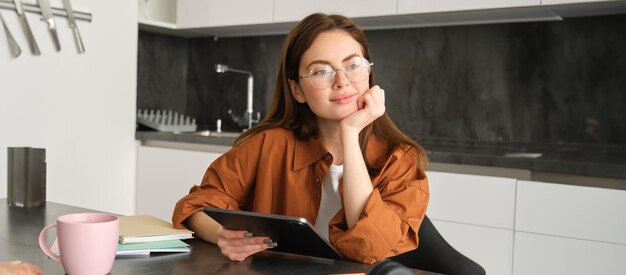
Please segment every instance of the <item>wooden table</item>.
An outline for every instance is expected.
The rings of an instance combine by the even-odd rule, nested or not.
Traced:
[[[365,273],[372,266],[351,261],[325,259],[266,251],[256,254],[241,262],[232,262],[222,255],[217,246],[197,239],[187,240],[191,247],[191,253],[154,253],[149,256],[116,257],[111,274],[310,274]],[[55,223],[58,216],[71,213],[90,212],[98,212],[91,210],[47,201],[43,206],[35,208],[28,208],[8,207],[6,199],[0,199],[0,261],[19,260],[37,265],[45,274],[63,274],[64,270],[60,264],[48,258],[40,249],[38,243],[38,236],[41,229],[48,224]],[[47,237],[49,245],[54,237],[53,229],[52,233]],[[427,272],[415,270],[415,274],[435,274]]]

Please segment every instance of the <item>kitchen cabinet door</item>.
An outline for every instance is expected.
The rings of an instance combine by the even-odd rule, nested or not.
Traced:
[[[319,0],[315,1],[303,0],[274,0],[274,22],[297,22],[308,15],[316,12],[331,13],[338,13],[352,18],[381,16],[392,15],[396,15],[396,1],[364,0],[345,0],[341,1],[327,0]]]
[[[543,0],[541,1],[542,5],[548,5],[565,4],[584,3],[604,2],[616,2],[616,0]]]
[[[540,234],[536,234],[520,232],[516,232],[513,265],[513,274],[518,275],[534,274],[571,275],[579,274],[583,275],[594,274],[623,274],[626,270],[626,246],[616,244],[577,239],[573,239]]]
[[[136,214],[149,214],[167,221],[171,221],[171,216],[176,202],[188,193],[190,188],[194,185],[199,185],[208,166],[222,154],[207,152],[164,148],[145,146],[138,146],[137,153],[137,175]]]
[[[138,0],[138,21],[151,22],[155,24],[169,24],[173,27],[176,23],[176,9],[177,1],[167,0]]]
[[[440,0],[436,1],[426,0],[398,0],[398,14],[432,13],[439,12],[445,12],[488,9],[520,7],[539,6],[541,5],[541,0],[487,0],[475,1],[453,0]]]
[[[485,270],[487,274],[511,274],[512,270],[513,244],[513,230],[499,229],[495,228],[441,221],[433,219],[431,220],[439,232],[449,244],[464,255],[481,265]]]
[[[273,23],[273,0],[177,0],[177,27],[181,29],[201,28],[263,24]]]
[[[515,230],[520,231],[613,243],[626,245],[626,191],[612,189],[555,184],[520,180],[517,184],[517,198]]]
[[[510,178],[439,172],[428,171],[428,175],[430,194],[430,200],[427,214],[433,219],[494,227],[513,230],[514,225],[515,199],[515,191],[516,179]]]

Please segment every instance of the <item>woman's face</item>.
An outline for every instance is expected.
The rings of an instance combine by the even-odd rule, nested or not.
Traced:
[[[354,65],[355,60],[359,60],[364,55],[361,45],[346,32],[341,30],[333,30],[319,34],[310,47],[302,56],[299,67],[299,76],[308,75],[318,73],[329,66],[337,72],[331,84],[328,80],[326,87],[319,88],[320,84],[315,85],[313,78],[302,78],[297,82],[293,80],[289,80],[291,91],[295,99],[301,103],[307,103],[313,112],[317,115],[318,119],[338,121],[358,110],[357,99],[369,89],[369,74],[365,79],[354,82],[350,81],[342,69]]]

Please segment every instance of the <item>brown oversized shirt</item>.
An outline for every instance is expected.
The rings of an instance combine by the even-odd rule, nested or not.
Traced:
[[[333,161],[332,157],[317,138],[302,140],[296,138],[289,129],[274,128],[255,135],[233,148],[217,159],[208,167],[200,186],[192,186],[190,193],[177,202],[172,219],[175,227],[181,228],[184,220],[205,206],[302,217],[314,223],[319,209],[323,179]],[[427,178],[416,158],[416,151],[406,145],[394,149],[390,156],[386,158],[387,146],[381,139],[371,138],[367,148],[367,162],[380,169],[379,174],[371,178],[374,189],[357,222],[352,228],[348,228],[343,208],[330,220],[329,235],[330,243],[347,258],[366,263],[371,263],[415,249],[418,244],[418,230],[426,211],[429,198]],[[339,185],[340,194],[343,199],[342,181]]]

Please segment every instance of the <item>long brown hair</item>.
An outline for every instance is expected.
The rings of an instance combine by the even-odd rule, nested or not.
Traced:
[[[340,15],[329,15],[321,13],[316,13],[308,16],[298,23],[287,36],[282,47],[279,69],[273,96],[267,115],[259,124],[241,134],[235,142],[235,146],[252,136],[268,129],[280,127],[292,130],[295,136],[300,139],[307,139],[318,135],[318,129],[315,115],[306,103],[300,103],[296,101],[291,92],[288,80],[299,81],[299,75],[298,70],[302,56],[320,33],[338,29],[347,32],[361,45],[365,59],[371,60],[367,41],[361,28],[348,18]],[[427,155],[424,149],[398,129],[386,113],[360,131],[359,139],[364,158],[366,154],[366,148],[372,134],[388,142],[388,155],[397,145],[407,145],[416,149],[418,161],[423,167],[428,164]],[[377,174],[376,169],[366,162],[370,174]],[[373,69],[369,79],[370,87],[375,85]]]

